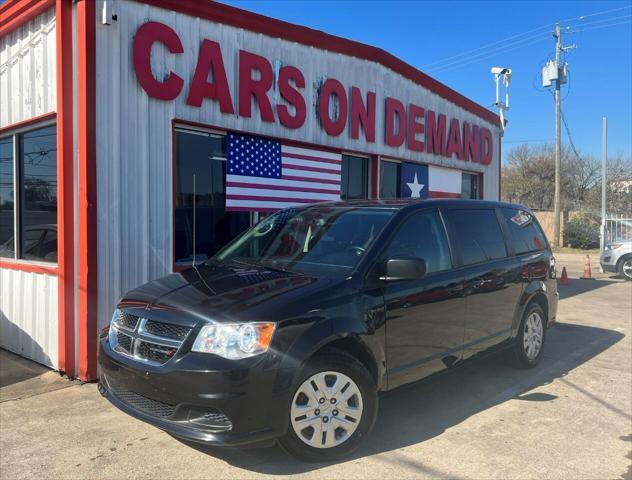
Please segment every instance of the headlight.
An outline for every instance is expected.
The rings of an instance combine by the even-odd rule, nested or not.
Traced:
[[[623,245],[621,244],[609,244],[605,246],[605,250],[614,250],[619,248]]]
[[[192,351],[215,354],[228,359],[241,359],[261,354],[268,350],[276,324],[265,322],[230,324],[209,324],[202,327],[192,347]]]

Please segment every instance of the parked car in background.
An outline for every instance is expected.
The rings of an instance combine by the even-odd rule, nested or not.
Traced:
[[[471,357],[505,348],[511,350],[520,367],[534,367],[542,358],[548,326],[555,322],[558,300],[554,258],[536,218],[524,207],[505,203],[459,200],[333,202],[283,210],[271,215],[233,241],[204,264],[164,277],[129,292],[120,302],[100,340],[100,392],[121,410],[182,438],[210,444],[237,445],[276,440],[291,454],[309,461],[333,460],[350,454],[372,430],[378,410],[378,394],[457,366]]]
[[[621,240],[606,244],[600,258],[600,262],[601,266],[605,272],[619,273],[625,280],[632,281],[632,240]]]

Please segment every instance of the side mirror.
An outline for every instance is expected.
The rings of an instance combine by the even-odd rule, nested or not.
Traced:
[[[426,273],[426,263],[424,259],[413,257],[401,257],[399,258],[392,258],[387,261],[385,265],[385,274],[379,279],[386,281],[411,280],[422,278]]]

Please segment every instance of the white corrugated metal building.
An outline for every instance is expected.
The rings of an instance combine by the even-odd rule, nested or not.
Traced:
[[[260,217],[244,197],[241,211],[226,211],[226,136],[233,132],[275,140],[298,152],[333,152],[341,157],[340,196],[344,198],[389,198],[413,195],[403,178],[411,165],[424,166],[420,196],[498,199],[500,176],[500,121],[495,114],[380,49],[206,0],[7,0],[0,10],[0,346],[78,378],[95,379],[97,331],[107,325],[116,300],[129,289],[205,258]],[[193,236],[191,218],[194,202],[198,210],[197,225]]]

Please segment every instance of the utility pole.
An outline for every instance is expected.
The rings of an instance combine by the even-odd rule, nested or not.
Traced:
[[[556,40],[555,55],[555,61],[547,63],[543,70],[543,86],[550,86],[555,82],[554,96],[555,102],[555,127],[556,133],[555,156],[555,179],[554,202],[554,231],[553,246],[560,246],[560,233],[561,187],[561,85],[567,83],[567,64],[561,62],[561,54],[569,50],[575,48],[575,44],[565,48],[562,44],[562,31],[560,25],[556,24],[553,36]]]
[[[607,181],[606,177],[607,165],[607,117],[602,117],[602,143],[601,147],[602,167],[602,181],[601,204],[601,233],[600,250],[603,252],[605,245],[606,210],[606,189]]]
[[[554,36],[556,39],[556,49],[555,64],[557,71],[557,78],[555,81],[555,89],[554,93],[555,105],[555,127],[556,133],[555,156],[555,176],[554,199],[554,238],[553,240],[554,246],[560,247],[560,214],[561,180],[561,97],[560,93],[561,85],[559,72],[562,48],[561,29],[559,24],[556,24]]]

